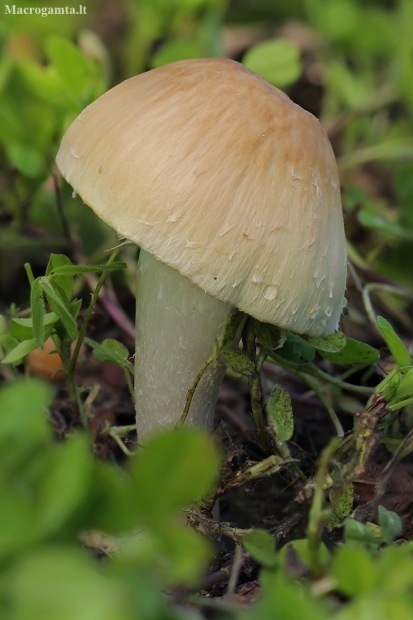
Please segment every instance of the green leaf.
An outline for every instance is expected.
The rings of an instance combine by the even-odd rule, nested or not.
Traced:
[[[51,430],[44,411],[50,404],[52,399],[52,391],[49,385],[44,382],[32,379],[26,379],[17,381],[0,388],[0,439],[1,453],[3,457],[8,444],[13,453],[25,454],[37,446],[49,442],[51,435]]]
[[[287,338],[282,347],[275,352],[278,357],[295,364],[301,364],[310,363],[314,358],[316,352],[314,347],[308,343],[301,337],[290,332],[287,332],[286,337]]]
[[[371,529],[362,523],[354,519],[348,518],[345,522],[344,538],[346,542],[356,544],[373,551],[379,547],[380,542]]]
[[[267,41],[260,42],[249,49],[242,59],[243,64],[252,71],[260,75],[269,82],[280,88],[286,87],[298,79],[301,74],[300,50],[295,44],[288,40],[284,39],[275,39]]]
[[[276,436],[282,441],[287,441],[291,439],[294,431],[293,409],[290,397],[288,391],[275,386],[267,404],[267,409],[268,421]]]
[[[48,57],[65,85],[67,90],[77,99],[81,97],[84,93],[89,84],[92,74],[91,66],[87,60],[73,43],[62,37],[55,35],[51,35],[46,42],[46,49]]]
[[[320,351],[321,355],[326,359],[336,364],[343,365],[357,364],[370,365],[377,362],[380,357],[378,351],[369,345],[359,341],[350,338],[346,338],[346,343],[343,349],[339,352],[335,353],[331,353],[324,351]]]
[[[39,348],[38,342],[34,338],[29,340],[25,340],[19,344],[6,355],[2,361],[3,364],[19,364],[25,356],[35,349]]]
[[[307,337],[307,341],[316,349],[322,352],[333,353],[337,353],[341,351],[345,346],[346,342],[346,338],[343,333],[338,332],[327,337]]]
[[[45,311],[43,297],[43,287],[41,278],[36,278],[31,287],[31,310],[32,316],[34,337],[38,344],[38,345],[43,346],[46,339],[45,337],[44,320]]]
[[[221,348],[225,348],[231,345],[237,336],[237,334],[240,329],[241,325],[245,318],[245,314],[241,312],[237,311],[232,311],[229,315],[224,329],[224,333],[222,341]]]
[[[221,349],[219,353],[219,357],[223,360],[231,370],[245,376],[249,377],[253,377],[256,372],[255,365],[251,359],[242,351],[231,347],[226,347],[228,348]]]
[[[35,179],[45,176],[47,169],[45,160],[42,154],[37,150],[31,146],[19,143],[13,143],[7,147],[7,152],[11,162],[24,176]]]
[[[43,278],[42,283],[43,289],[47,296],[48,302],[63,324],[72,342],[76,340],[77,336],[77,327],[76,322],[72,315],[69,303],[64,292],[58,284],[54,282],[52,283]]]
[[[32,550],[17,558],[12,571],[8,576],[8,599],[13,610],[13,616],[21,620],[80,620],[129,620],[125,601],[126,593],[118,581],[101,573],[96,563],[81,549],[54,545],[49,547],[45,546]]]
[[[408,351],[397,334],[394,331],[393,327],[387,320],[380,316],[377,316],[377,322],[378,326],[396,362],[400,366],[406,366],[410,365],[411,361],[410,355]]]
[[[385,543],[390,545],[401,535],[403,527],[402,522],[399,516],[394,512],[387,510],[384,506],[380,505],[378,508],[379,520],[379,524],[382,538]]]
[[[99,360],[107,363],[116,364],[133,375],[134,373],[134,366],[127,359],[129,356],[129,352],[126,347],[116,340],[110,339],[106,339],[100,344],[88,338],[83,339],[93,350],[94,357]]]
[[[11,351],[18,346],[18,342],[8,331],[7,333],[0,335],[0,362],[3,362],[3,360],[7,355]]]
[[[10,323],[10,332],[13,336],[19,340],[26,340],[34,338],[33,325],[33,319],[31,318],[25,319],[13,318]],[[55,324],[59,319],[59,318],[54,312],[48,313],[43,316],[43,323],[44,327]]]
[[[152,526],[156,523],[199,500],[209,492],[217,478],[218,458],[215,448],[209,438],[197,430],[190,428],[182,428],[154,437],[133,462],[131,472],[138,514],[142,522],[147,525]]]
[[[22,59],[17,64],[19,72],[25,84],[35,96],[47,103],[50,103],[56,106],[63,106],[67,105],[67,98],[65,94],[64,88],[59,77],[54,68],[50,66],[46,67],[41,66],[35,61],[31,59]]]
[[[332,488],[329,494],[330,501],[333,511],[333,513],[328,521],[327,525],[330,529],[341,525],[344,518],[348,516],[352,508],[354,501],[354,488],[352,482],[347,482],[344,486],[344,488]]]
[[[260,344],[266,349],[270,351],[276,348],[280,343],[281,333],[280,329],[273,325],[265,323],[262,323],[254,319],[254,330],[257,338]]]
[[[254,529],[246,534],[242,539],[242,543],[245,549],[256,562],[267,568],[275,568],[279,562],[275,550],[275,542],[273,537],[266,531],[258,529]]]
[[[289,548],[292,548],[297,555],[300,561],[308,567],[311,567],[311,559],[308,541],[306,537],[305,539],[296,539],[281,548],[278,553],[281,565],[286,567],[288,563],[288,556]],[[328,565],[331,559],[331,555],[326,546],[322,541],[319,547],[319,554],[320,560],[323,565]]]
[[[37,340],[33,338],[33,339],[24,340],[17,345],[16,347],[9,351],[5,358],[2,361],[3,364],[20,364],[23,358],[31,352],[39,347]],[[51,334],[52,330],[52,326],[47,326],[44,333],[45,341],[48,339]]]
[[[50,460],[48,470],[45,476],[38,496],[40,525],[43,533],[49,535],[60,530],[81,503],[87,496],[92,478],[92,460],[86,435],[77,434],[69,438],[65,443],[56,446]]]
[[[403,400],[409,398],[413,396],[413,368],[410,368],[406,374],[402,378],[400,383],[397,387],[396,396],[398,400]]]
[[[108,265],[107,264],[87,265],[69,265],[61,266],[54,268],[51,274],[52,276],[73,275],[80,275],[86,273],[98,273],[112,271],[127,268],[127,264],[123,262],[115,262]]]
[[[211,559],[211,548],[208,539],[202,536],[190,528],[168,523],[168,527],[157,530],[156,535],[158,540],[161,544],[161,551],[163,556],[160,559],[161,564],[167,567],[167,576],[168,580],[175,584],[198,585],[206,568],[207,561]]]
[[[352,546],[344,546],[338,548],[335,554],[332,566],[332,571],[333,575],[337,581],[339,591],[348,596],[354,596],[366,593],[374,589],[377,579],[377,568],[374,561],[371,557],[368,552],[363,549]]]
[[[53,276],[53,284],[56,283],[60,286],[66,295],[68,301],[70,301],[73,293],[73,279],[70,275],[60,274],[55,271],[57,268],[65,266],[72,265],[71,260],[67,256],[60,254],[51,254],[46,270],[46,276]]]

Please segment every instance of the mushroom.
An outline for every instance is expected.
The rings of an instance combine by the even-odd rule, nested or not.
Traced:
[[[318,120],[296,105],[283,93],[235,61],[221,58],[178,61],[134,77],[114,87],[85,109],[70,126],[63,139],[57,158],[58,169],[87,205],[122,236],[135,242],[141,248],[137,272],[135,386],[138,437],[141,443],[158,428],[175,424],[182,412],[189,387],[220,337],[231,308],[237,308],[259,320],[299,334],[322,336],[335,332],[343,306],[346,274],[346,253],[338,174],[332,148]],[[219,361],[211,365],[198,386],[190,408],[188,422],[210,427],[224,367]]]

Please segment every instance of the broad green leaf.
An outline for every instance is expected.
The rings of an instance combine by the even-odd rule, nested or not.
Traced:
[[[7,364],[20,364],[23,358],[31,352],[39,347],[37,340],[33,338],[33,339],[24,340],[17,345],[16,347],[9,351],[5,358],[2,361],[2,363]],[[52,330],[52,326],[46,326],[44,333],[45,341],[48,339],[51,334]]]
[[[377,324],[396,362],[400,366],[406,366],[410,365],[411,361],[410,355],[408,351],[397,334],[395,333],[393,328],[387,320],[380,316],[377,316]]]
[[[24,176],[35,179],[40,178],[45,176],[47,172],[46,162],[42,154],[37,150],[31,146],[20,143],[13,143],[6,148],[11,162]]]
[[[298,79],[301,73],[300,50],[295,44],[286,39],[274,39],[268,41],[260,42],[249,49],[242,59],[243,64],[252,71],[260,75],[269,82],[280,88],[286,87]]]
[[[37,499],[39,506],[39,514],[40,525],[43,533],[48,535],[60,530],[86,497],[92,480],[92,461],[88,443],[86,436],[78,434],[70,437],[64,444],[57,445],[51,455],[48,471],[45,476]]]
[[[44,293],[41,278],[36,278],[31,287],[31,310],[32,316],[34,337],[38,345],[43,346],[46,340],[45,336],[44,321],[45,310],[43,298]]]
[[[22,340],[34,339],[33,324],[33,319],[31,318],[25,319],[13,318],[10,323],[10,332],[15,339]],[[46,326],[55,324],[60,318],[53,312],[44,315],[43,320],[43,325]]]
[[[45,67],[41,66],[37,62],[30,59],[24,59],[19,61],[17,65],[20,74],[25,84],[34,95],[47,103],[57,106],[63,106],[67,105],[67,98],[61,81],[55,69],[51,66]]]
[[[400,383],[397,388],[396,396],[399,400],[403,400],[413,396],[413,368],[410,368],[406,374],[402,378]]]
[[[208,539],[202,536],[190,528],[176,525],[168,522],[168,527],[160,529],[156,533],[161,545],[161,554],[160,563],[162,567],[167,567],[167,576],[168,582],[180,585],[184,583],[188,585],[198,585],[206,568],[207,561],[211,559],[211,548]]]
[[[2,361],[3,364],[19,364],[24,357],[32,351],[40,347],[36,339],[31,339],[29,340],[25,340],[20,343],[6,355]]]
[[[8,384],[0,389],[0,438],[1,452],[3,456],[7,445],[11,447],[12,453],[24,453],[31,450],[38,445],[48,442],[51,436],[51,430],[45,414],[45,407],[50,405],[52,398],[52,391],[49,385],[44,382],[32,379],[24,379]]]
[[[53,275],[53,284],[57,282],[62,289],[65,293],[68,300],[70,302],[73,292],[73,277],[69,275],[61,274],[56,274],[55,270],[60,267],[67,266],[71,266],[72,264],[71,260],[67,256],[60,254],[51,254],[46,270],[46,276]]]
[[[331,611],[311,594],[309,588],[303,587],[302,583],[297,583],[285,576],[284,572],[271,570],[264,568],[260,574],[260,580],[263,590],[258,602],[251,609],[241,616],[243,620],[331,620],[332,616]]]
[[[218,457],[214,446],[207,436],[194,429],[188,428],[181,428],[157,436],[142,450],[132,464],[131,473],[138,511],[142,522],[151,526],[183,508],[188,508],[192,503],[198,501],[209,492],[217,478]]]
[[[46,42],[46,49],[48,57],[65,85],[66,89],[72,94],[74,98],[79,99],[85,92],[89,84],[92,74],[91,65],[74,44],[67,39],[56,35],[51,35]]]
[[[108,363],[116,364],[133,375],[134,373],[134,366],[126,359],[129,357],[129,353],[126,347],[116,340],[108,339],[104,340],[101,344],[95,342],[89,338],[85,338],[85,343],[89,345],[93,350],[93,354],[96,359]]]
[[[387,510],[383,505],[378,506],[379,522],[382,540],[387,544],[391,544],[401,535],[403,527],[402,522],[399,516],[394,512]]]
[[[354,545],[356,544],[370,550],[376,550],[379,546],[380,543],[377,537],[372,531],[371,529],[362,523],[354,519],[348,518],[345,522],[345,528],[344,533],[345,541]]]
[[[57,283],[49,283],[44,277],[42,280],[42,286],[44,291],[47,296],[48,301],[54,312],[58,315],[66,330],[72,342],[76,340],[77,336],[77,327],[76,322],[71,313],[70,306],[65,294],[61,288]]]
[[[242,544],[246,550],[256,562],[267,568],[275,568],[279,562],[275,550],[275,542],[273,537],[266,531],[258,529],[254,529],[246,534],[242,539]]]
[[[129,620],[126,610],[127,593],[119,582],[102,574],[97,564],[80,548],[57,546],[44,546],[27,552],[17,559],[8,578],[8,600],[16,620]]]
[[[287,331],[286,337],[287,338],[282,347],[275,352],[278,357],[295,364],[301,364],[310,363],[314,358],[316,352],[315,348],[299,336]]]
[[[7,333],[0,335],[0,362],[2,362],[9,352],[10,352],[18,346],[18,340],[11,335],[8,331]]]
[[[322,352],[333,353],[337,353],[341,351],[345,346],[346,342],[346,338],[343,333],[339,332],[326,337],[307,337],[307,341],[316,349]]]
[[[275,387],[268,401],[266,409],[267,409],[268,421],[276,436],[282,441],[287,441],[291,439],[294,431],[294,427],[293,410],[290,396],[287,390]]]
[[[274,349],[278,346],[280,342],[281,334],[280,329],[273,325],[260,322],[256,320],[254,322],[254,330],[257,338],[260,344],[266,349],[270,351]]]
[[[326,359],[336,364],[343,365],[357,364],[370,365],[377,362],[379,359],[379,352],[371,346],[359,341],[350,338],[346,338],[346,343],[343,349],[337,353],[333,353],[324,351],[320,351],[320,354]]]
[[[230,347],[225,348],[220,350],[219,357],[224,360],[224,361],[231,370],[245,376],[252,377],[256,374],[255,365],[251,359],[241,350]]]
[[[366,550],[351,545],[339,547],[334,556],[332,567],[332,572],[337,581],[339,591],[348,596],[360,595],[373,590],[377,581],[377,567],[374,561],[370,555]]]

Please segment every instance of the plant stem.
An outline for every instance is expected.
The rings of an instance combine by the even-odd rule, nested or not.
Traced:
[[[344,436],[344,431],[336,413],[321,390],[319,388],[314,380],[310,377],[301,372],[297,372],[297,376],[301,378],[314,392],[319,399],[323,404],[329,414],[332,421],[336,430],[337,436],[340,438]]]
[[[310,363],[305,365],[305,369],[299,370],[296,365],[287,361],[282,359],[273,352],[271,352],[271,357],[276,364],[277,365],[297,375],[300,373],[317,377],[326,381],[333,385],[345,390],[365,394],[371,394],[374,392],[374,388],[354,385],[332,376],[321,370],[315,365]]]
[[[75,348],[71,358],[68,373],[72,374],[74,371],[84,337],[85,337],[87,327],[90,319],[95,307],[98,297],[106,276],[107,272],[103,271],[100,276],[96,285],[96,287],[92,295],[91,300],[86,312],[80,329]],[[113,263],[119,251],[118,249],[115,249],[108,260],[106,265],[109,265]]]
[[[319,467],[316,476],[313,499],[309,515],[308,530],[307,532],[310,563],[311,568],[315,576],[319,576],[322,572],[322,568],[319,555],[321,532],[324,492],[324,482],[327,476],[329,464],[335,453],[339,443],[337,439],[333,439],[325,449],[322,454]]]

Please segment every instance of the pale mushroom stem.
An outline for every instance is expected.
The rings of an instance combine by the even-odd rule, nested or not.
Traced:
[[[163,427],[173,427],[179,420],[183,411],[188,391],[201,367],[213,353],[215,340],[221,337],[232,306],[212,298],[177,272],[154,258],[151,254],[141,250],[138,264],[136,298],[136,330],[135,385],[136,416],[139,444],[145,444],[149,436]],[[196,389],[187,418],[187,424],[210,428],[213,422],[215,405],[225,369],[221,362],[214,361],[208,368]]]

